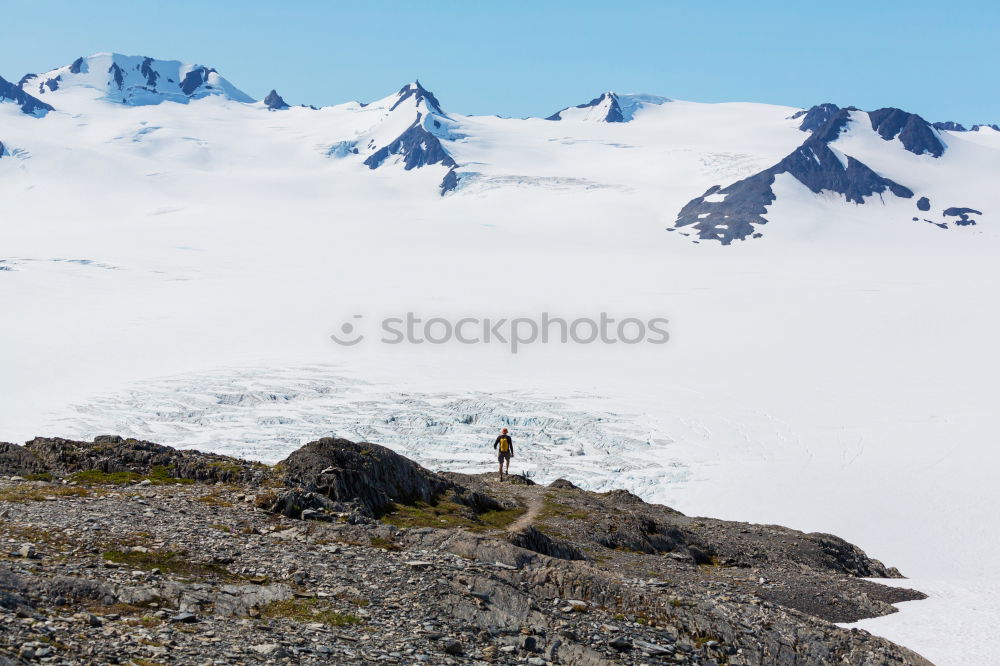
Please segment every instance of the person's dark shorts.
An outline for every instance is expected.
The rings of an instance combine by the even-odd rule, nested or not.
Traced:
[[[511,459],[511,451],[500,451],[498,454],[498,458],[499,462],[508,461]]]

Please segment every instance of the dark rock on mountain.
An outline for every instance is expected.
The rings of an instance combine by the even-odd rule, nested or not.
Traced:
[[[145,57],[140,67],[140,73],[146,78],[146,84],[152,88],[155,88],[160,74],[152,66],[154,59],[150,57]]]
[[[917,202],[917,206],[918,210],[924,211],[928,211],[930,208],[930,200],[926,197],[921,197]]]
[[[725,188],[715,186],[683,208],[676,223],[677,227],[691,226],[698,231],[699,238],[717,240],[728,246],[733,240],[743,240],[754,233],[757,225],[766,224],[765,214],[768,206],[776,200],[772,187],[777,175],[787,173],[816,193],[826,190],[842,194],[848,200],[862,205],[867,197],[889,191],[899,197],[909,198],[914,195],[909,189],[877,174],[865,165],[852,157],[837,154],[820,138],[837,124],[837,117],[831,119],[798,149],[773,167]],[[723,196],[721,201],[710,200],[714,197]]]
[[[103,91],[105,99],[131,106],[153,105],[164,102],[187,103],[191,100],[213,95],[221,96],[238,102],[249,103],[255,101],[218,76],[216,70],[197,65],[193,66],[176,61],[165,61],[146,56],[131,56],[114,53],[100,53],[79,58],[69,65],[55,69],[41,75],[26,75],[19,84],[23,89],[35,91],[41,96],[75,86]],[[107,71],[107,77],[93,75]]]
[[[426,130],[422,125],[419,118],[393,142],[374,153],[365,160],[365,165],[372,169],[378,168],[390,155],[399,155],[403,157],[404,169],[408,170],[432,164],[440,164],[450,167],[456,166],[454,159],[448,154],[437,137]]]
[[[713,578],[735,576],[751,583],[763,597],[791,608],[838,622],[854,621],[869,613],[894,612],[889,603],[924,597],[915,591],[885,591],[882,586],[871,587],[856,577],[900,577],[899,572],[872,558],[852,544],[829,534],[805,534],[779,526],[755,525],[688,516],[665,506],[646,503],[628,494],[587,492],[577,489],[554,489],[550,486],[527,488],[492,483],[495,475],[454,475],[449,475],[470,488],[496,495],[504,501],[516,496],[521,504],[540,499],[544,502],[533,527],[559,544],[571,544],[587,557],[602,563],[621,578],[633,571],[640,576],[656,574],[650,585],[661,586],[658,579],[699,580],[703,566],[712,567]],[[853,581],[850,589],[842,589],[820,601],[830,591],[821,580]],[[529,567],[531,562],[512,554],[510,560],[499,553],[500,561],[520,567]],[[536,553],[545,546],[528,539],[518,544]],[[668,567],[671,571],[649,571],[652,562]],[[606,558],[614,552],[613,561]]]
[[[450,493],[456,502],[482,510],[502,507],[488,497],[472,493],[455,483],[382,446],[365,443],[360,444],[337,438],[324,438],[305,445],[280,463],[286,485],[317,493],[338,502],[355,505],[372,517],[381,516],[395,504],[434,504],[446,493]]]
[[[456,189],[459,183],[459,179],[456,168],[452,168],[447,172],[440,185],[440,193],[442,196]]]
[[[571,490],[575,490],[579,489],[576,485],[569,481],[563,478],[560,478],[553,481],[549,484],[549,487],[554,489]]]
[[[910,198],[914,195],[910,189],[878,174],[861,162],[829,146],[847,126],[852,108],[846,108],[829,117],[802,145],[776,165],[727,187],[713,186],[700,197],[689,202],[680,212],[675,224],[677,228],[689,226],[698,231],[698,238],[719,241],[724,245],[755,236],[757,227],[767,223],[765,213],[776,198],[772,187],[777,175],[789,174],[813,192],[829,191],[842,194],[847,201],[864,205],[866,198],[888,192],[902,198]],[[900,118],[880,117],[882,129],[889,134]],[[907,136],[912,138],[919,131],[912,120],[905,120],[902,127],[909,127]]]
[[[803,549],[793,556],[795,560],[811,566],[844,573],[861,578],[898,578],[902,577],[896,570],[885,567],[881,562],[871,559],[858,547],[836,536],[822,533],[812,533],[807,535],[807,541]]]
[[[682,208],[675,223],[676,228],[690,226],[697,230],[699,238],[718,240],[725,245],[731,244],[733,240],[742,240],[754,234],[757,225],[766,224],[765,214],[768,206],[776,200],[772,189],[774,174],[769,169],[722,189],[719,185],[711,186],[702,196],[691,201]],[[710,200],[709,197],[725,196],[723,200]]]
[[[803,110],[796,113],[790,117],[793,119],[803,118],[798,128],[803,131],[810,132],[814,131],[822,126],[832,117],[840,111],[840,107],[832,103],[825,103],[816,105],[807,110]]]
[[[851,112],[858,110],[854,107],[846,107],[828,118],[826,122],[819,126],[814,132],[814,136],[806,140],[806,144],[812,140],[817,142],[828,143],[836,141],[842,133],[846,130],[851,119]]]
[[[958,226],[971,226],[977,224],[976,220],[972,219],[969,215],[982,215],[982,212],[971,208],[961,207],[951,207],[944,210],[942,215],[946,217],[956,217],[960,219],[953,221]]]
[[[365,159],[364,164],[371,169],[375,169],[382,165],[390,156],[397,155],[402,157],[405,171],[437,163],[450,169],[440,185],[442,195],[458,186],[458,179],[455,171],[457,164],[441,143],[439,138],[424,128],[419,113],[416,121],[394,141],[378,150]]]
[[[687,535],[677,528],[661,524],[653,518],[635,514],[624,517],[620,522],[611,516],[602,519],[593,526],[596,542],[607,548],[614,549],[618,548],[650,554],[674,552],[680,551],[689,555],[698,563],[706,563],[711,560],[712,548],[689,534]]]
[[[43,116],[49,111],[54,110],[53,107],[39,100],[26,92],[21,88],[0,77],[0,103],[10,101],[18,105],[23,113],[39,117]]]
[[[621,507],[626,506],[644,505],[646,502],[636,495],[624,489],[614,489],[602,495],[606,500],[613,504]]]
[[[437,98],[417,81],[402,87],[388,112],[409,113],[409,109],[400,109],[400,105],[412,98],[417,108],[414,120],[400,135],[385,145],[378,145],[373,141],[369,142],[367,149],[372,151],[363,162],[371,169],[379,168],[392,156],[400,157],[406,171],[430,165],[442,165],[448,169],[439,186],[442,196],[458,186],[457,164],[442,144],[441,137],[450,138],[446,125],[452,122],[443,112]],[[342,156],[357,152],[356,143],[347,141],[336,144],[328,153],[332,156]]]
[[[8,580],[8,584],[12,583],[19,592],[29,599],[44,594],[52,598],[81,603],[94,602],[101,604],[115,604],[116,598],[113,588],[103,582],[68,576],[55,577],[49,585],[39,585],[40,581],[31,577],[19,577],[19,580],[12,581]]]
[[[337,502],[318,492],[307,491],[302,488],[290,488],[271,495],[263,495],[258,503],[259,507],[271,513],[281,515],[295,519],[310,519],[324,521],[332,521],[335,515],[346,516],[351,523],[361,523],[372,522],[370,512],[361,513],[357,512],[357,508],[345,502]]]
[[[277,92],[273,88],[264,99],[263,102],[266,107],[272,110],[282,110],[287,109],[290,107]]]
[[[121,68],[117,63],[113,62],[108,71],[119,90],[121,90],[124,84],[124,74]]]
[[[22,577],[9,570],[0,569],[0,609],[4,609],[21,617],[40,619],[44,616],[36,612],[24,594],[28,585]],[[0,666],[11,666],[16,663],[0,654]]]
[[[56,438],[35,438],[21,447],[0,444],[0,469],[8,473],[22,475],[43,472],[65,476],[81,472],[98,472],[102,474],[119,474],[129,478],[177,479],[219,482],[245,482],[260,477],[263,472],[262,466],[224,456],[176,449],[144,441],[113,436],[100,436],[90,443]]]
[[[46,462],[38,458],[22,446],[4,442],[0,442],[0,475],[16,476],[27,476],[46,472],[48,468]]]
[[[909,113],[896,108],[883,108],[869,113],[872,128],[884,139],[888,141],[898,137],[906,150],[918,155],[929,154],[935,157],[940,157],[945,149],[945,145],[935,130],[928,122],[918,115]]]
[[[429,503],[452,486],[447,480],[426,470],[415,463],[382,446],[371,444],[357,444],[344,439],[324,438],[310,443],[294,452],[281,463],[287,485],[304,487],[337,501],[359,503],[373,516],[382,515],[394,502],[411,503],[419,501]]]
[[[399,92],[396,100],[389,110],[390,112],[394,110],[407,99],[414,97],[417,104],[423,101],[430,112],[444,114],[439,102],[433,94],[425,89],[418,80],[413,83],[403,87]]]
[[[215,73],[217,70],[200,66],[188,71],[179,87],[183,93],[190,96],[200,87],[208,81],[208,77],[210,73]]]
[[[582,109],[596,107],[606,102],[608,103],[608,108],[604,116],[596,120],[603,122],[616,123],[626,122],[619,100],[616,94],[612,92],[606,92],[586,103],[578,105],[572,108]],[[562,120],[561,114],[568,109],[563,109],[546,118],[546,120],[555,121]]]
[[[987,127],[1000,132],[1000,125],[994,124],[975,124],[971,129],[972,131],[976,131],[982,127]]]
[[[932,127],[939,130],[962,132],[968,131],[962,124],[952,121],[946,121],[944,122],[938,122],[932,123]]]
[[[529,526],[510,535],[510,542],[514,545],[547,556],[565,560],[583,560],[587,559],[580,549],[572,544],[556,537],[550,537],[532,526]]]
[[[606,122],[625,122],[621,108],[617,98],[613,96],[612,102],[607,114],[605,115],[604,120]]]
[[[362,664],[396,660],[402,644],[415,662],[438,663],[443,653],[456,663],[638,665],[660,663],[814,666],[930,666],[920,656],[866,632],[831,625],[894,612],[893,603],[924,597],[914,590],[880,585],[858,577],[900,575],[840,538],[782,528],[688,516],[621,491],[595,494],[572,487],[501,483],[495,474],[435,474],[377,445],[326,439],[308,444],[274,467],[105,435],[90,443],[38,437],[25,447],[0,444],[0,539],[11,552],[0,561],[0,662],[124,663],[166,654],[143,627],[157,626],[158,635],[178,624],[191,623],[198,631],[170,631],[169,661],[183,665],[217,661]],[[74,476],[75,486],[56,479],[72,468],[147,469],[156,461],[183,459],[191,470],[222,465],[261,471],[260,475],[177,485],[135,482],[124,493],[117,480]],[[383,518],[354,519],[395,493],[415,501],[405,512],[398,504]],[[505,510],[486,511],[489,523],[464,520],[470,500]],[[39,469],[53,481],[6,479],[7,470]],[[20,619],[44,620],[45,640],[38,639],[38,623]],[[400,524],[399,514],[422,522]],[[449,497],[433,507],[436,492]],[[355,513],[331,511],[354,506]]]
[[[850,156],[846,156],[846,167],[841,156],[823,142],[816,142],[811,145],[801,147],[781,162],[774,173],[789,173],[815,193],[826,190],[843,194],[848,201],[863,205],[865,197],[889,191],[902,198],[909,198],[914,195],[909,189],[878,175],[867,166]]]

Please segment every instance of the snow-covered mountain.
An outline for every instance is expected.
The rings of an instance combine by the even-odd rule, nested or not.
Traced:
[[[254,100],[220,76],[215,69],[195,64],[187,64],[177,61],[165,61],[143,56],[128,56],[116,53],[100,53],[85,57],[80,57],[68,65],[39,74],[26,74],[17,84],[22,90],[53,101],[57,106],[61,97],[69,93],[77,94],[82,90],[106,100],[132,106],[153,105],[167,101],[183,103],[209,96],[220,96],[239,102],[250,103]]]
[[[269,110],[282,110],[290,108],[283,98],[279,95],[275,89],[272,89],[264,99],[263,103]]]
[[[456,163],[442,141],[457,141],[461,136],[456,131],[457,124],[444,112],[435,96],[424,88],[418,80],[401,88],[398,93],[373,103],[370,108],[382,112],[378,123],[355,139],[350,147],[351,152],[358,151],[365,155],[364,164],[371,169],[377,169],[387,164],[402,164],[405,170],[434,165],[444,166],[447,170],[440,184],[441,194],[451,191],[457,186]]]
[[[992,557],[1000,548],[992,489],[1000,452],[992,440],[1000,358],[996,353],[1000,191],[1000,130],[930,122],[899,108],[866,111],[829,103],[810,108],[748,103],[708,104],[613,92],[559,114],[560,120],[463,115],[415,81],[378,100],[314,108],[285,102],[281,80],[245,96],[206,68],[125,56],[93,56],[16,84],[0,81],[0,441],[23,441],[39,433],[87,437],[108,432],[274,460],[321,434],[338,434],[381,442],[437,468],[480,472],[493,467],[489,435],[507,424],[519,442],[515,468],[545,482],[559,475],[590,488],[621,487],[684,511],[841,534],[896,564],[933,598],[865,628],[896,627],[889,636],[947,666],[993,663],[1000,650],[996,632],[1000,583]],[[551,341],[523,345],[516,355],[498,343],[382,344],[379,322],[409,312],[437,336],[450,323],[552,320]],[[664,345],[558,342],[560,318],[578,338],[605,312],[626,328],[654,316],[669,318],[670,342]],[[365,337],[357,346],[338,346],[330,336],[349,329]]]
[[[981,128],[986,127],[1000,132],[1000,125],[995,124],[975,124],[968,128],[961,124],[953,121],[945,121],[943,122],[936,122],[932,124],[935,129],[960,132],[977,131]]]
[[[672,101],[668,98],[644,94],[628,94],[624,95],[608,91],[587,103],[565,108],[546,118],[553,121],[564,120],[578,120],[592,122],[598,122],[621,123],[633,120],[637,112],[650,105],[659,105]]]
[[[914,201],[912,222],[923,221],[945,230],[951,225],[974,226],[982,211],[962,205],[964,201],[942,200],[935,196],[941,189],[932,184],[918,194],[898,181],[917,180],[912,173],[930,165],[927,158],[940,159],[948,148],[941,132],[919,116],[894,108],[885,108],[866,113],[853,108],[841,109],[831,104],[824,104],[791,116],[804,118],[798,128],[811,133],[802,145],[775,165],[728,186],[715,185],[685,206],[675,225],[680,228],[689,226],[698,230],[700,238],[718,240],[725,244],[751,236],[761,237],[760,226],[767,223],[768,208],[776,201],[775,184],[778,179],[794,179],[792,187],[803,186],[816,195],[827,194],[842,195],[846,201],[859,205],[874,202],[884,205],[888,196]],[[884,167],[877,172],[860,160],[870,155],[873,162]],[[903,152],[918,156],[916,160]],[[889,160],[896,162],[889,168]]]
[[[37,117],[43,117],[47,112],[52,110],[52,107],[27,93],[18,86],[0,76],[0,103],[12,103],[20,109],[22,113]]]
[[[60,151],[75,150],[87,156],[79,172],[100,180],[105,172],[94,165],[115,164],[124,156],[140,161],[118,176],[127,180],[139,173],[172,167],[226,163],[232,178],[268,167],[283,175],[335,169],[338,178],[363,178],[364,171],[375,171],[401,183],[426,180],[396,173],[421,171],[434,185],[426,190],[453,197],[494,196],[499,189],[530,197],[567,190],[617,195],[631,206],[642,205],[647,219],[689,241],[729,244],[780,235],[802,238],[805,229],[850,236],[839,220],[883,219],[868,226],[894,227],[883,236],[898,240],[902,221],[938,232],[995,233],[988,224],[1000,208],[992,183],[1000,173],[1000,130],[984,124],[969,130],[953,122],[932,123],[904,110],[890,108],[867,112],[826,102],[806,110],[758,104],[695,104],[652,95],[606,92],[589,102],[561,110],[545,119],[509,119],[448,113],[433,94],[416,81],[373,103],[352,102],[324,108],[290,107],[274,89],[259,103],[206,66],[101,52],[47,72],[25,75],[16,86],[0,79],[0,98],[40,123],[8,123],[0,137],[8,154],[19,151],[23,182],[51,182],[47,170]]]

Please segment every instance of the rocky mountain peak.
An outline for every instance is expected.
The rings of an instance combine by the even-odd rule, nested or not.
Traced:
[[[37,117],[42,117],[48,112],[53,110],[52,106],[38,99],[24,91],[20,86],[12,83],[0,76],[0,103],[13,103],[19,107],[23,113]]]
[[[285,101],[276,91],[275,89],[272,89],[264,99],[263,102],[268,109],[275,110],[281,110],[288,109],[289,105]]]
[[[166,101],[183,103],[209,96],[217,96],[248,104],[254,100],[220,76],[216,69],[196,64],[187,64],[179,61],[161,60],[146,56],[132,56],[115,53],[99,53],[78,58],[68,65],[40,74],[29,74],[21,79],[19,86],[27,92],[41,96],[60,96],[69,91],[96,93],[98,98],[134,106],[159,104]]]

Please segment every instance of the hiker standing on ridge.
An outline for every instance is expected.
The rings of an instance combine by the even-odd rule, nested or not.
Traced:
[[[513,444],[507,428],[503,428],[500,435],[496,439],[494,443],[493,448],[498,451],[499,469],[500,480],[503,481],[504,477],[504,463],[506,459],[508,477],[510,461],[513,456]]]

